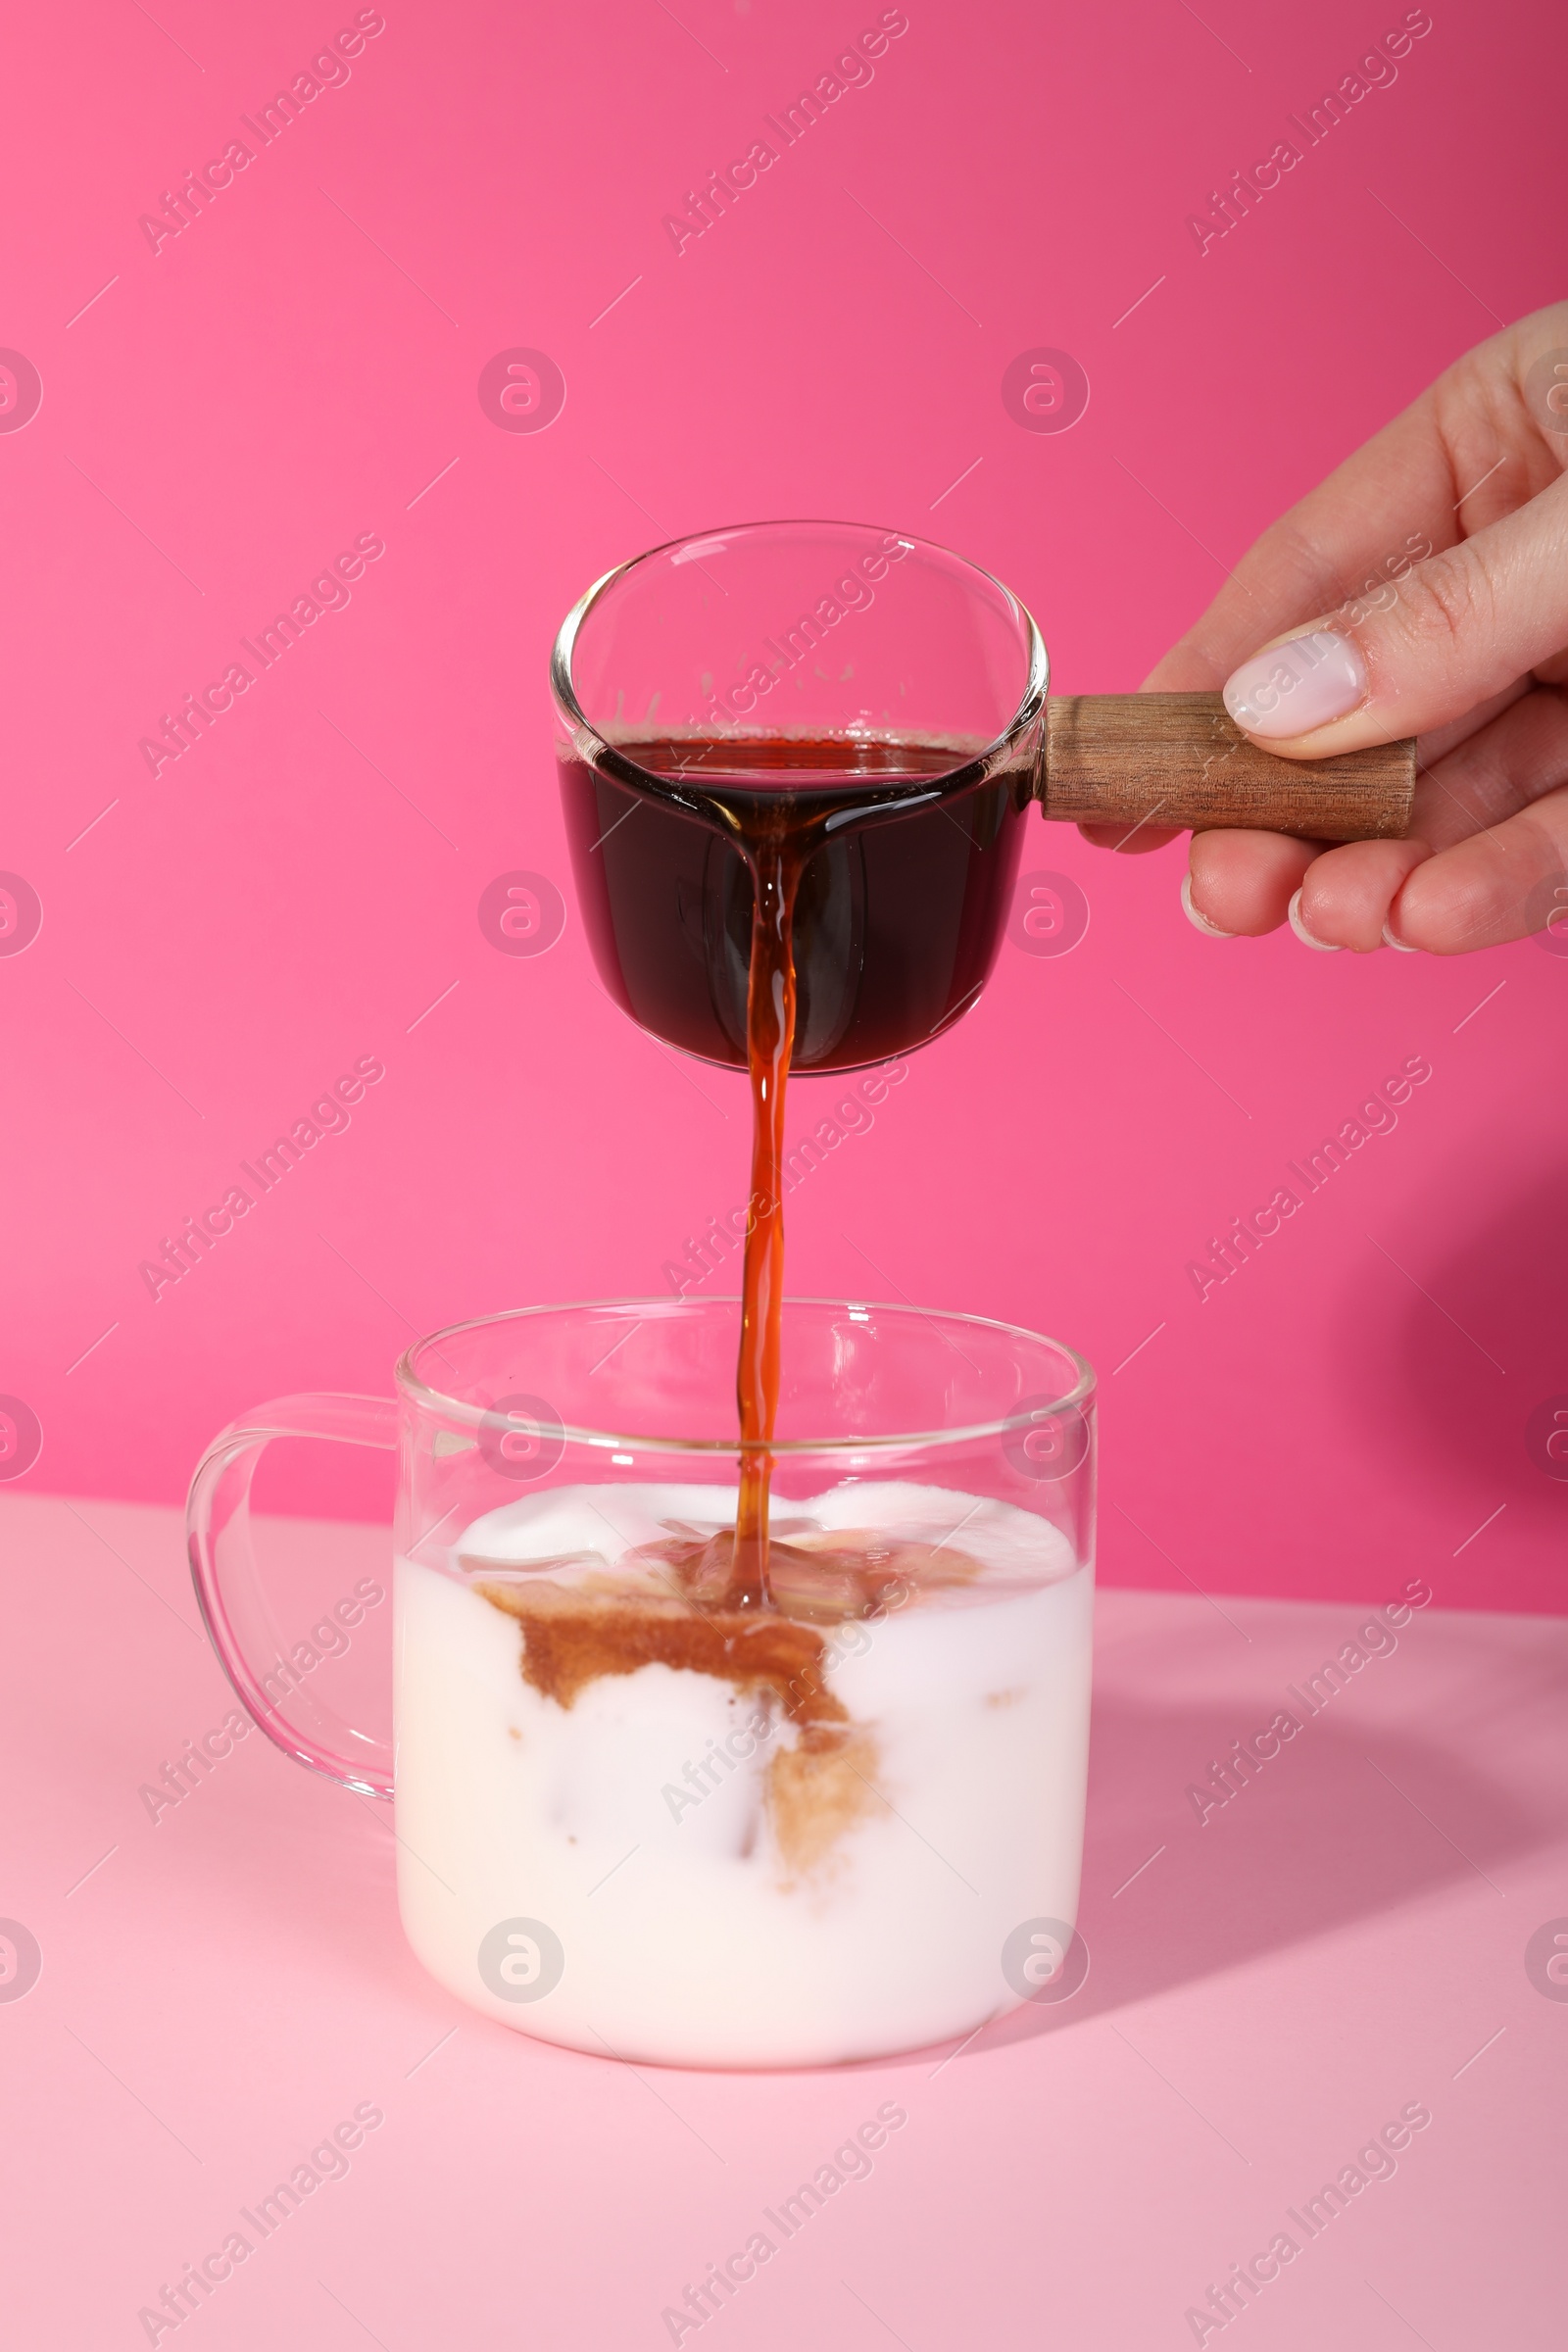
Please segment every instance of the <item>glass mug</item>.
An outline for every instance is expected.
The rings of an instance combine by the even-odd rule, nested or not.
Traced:
[[[898,1306],[787,1300],[769,1563],[775,1607],[764,1615],[725,1609],[720,1598],[739,1478],[734,1397],[736,1300],[665,1299],[528,1308],[457,1326],[413,1345],[395,1369],[396,1398],[298,1395],[260,1408],[214,1441],[192,1482],[188,1517],[192,1573],[208,1633],[242,1703],[276,1745],[347,1787],[395,1800],[399,1911],[414,1952],[446,1988],[496,2020],[587,2052],[688,2066],[768,2067],[867,2059],[967,2034],[1020,2001],[1061,1999],[1081,1982],[1084,1947],[1074,1939],[1088,1747],[1094,1496],[1094,1374],[1068,1348],[998,1322]],[[252,1551],[250,1482],[270,1439],[314,1437],[397,1450],[392,1733],[345,1720],[324,1673],[294,1674]]]

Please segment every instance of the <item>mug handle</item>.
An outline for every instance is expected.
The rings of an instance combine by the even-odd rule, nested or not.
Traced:
[[[255,1722],[284,1752],[352,1790],[388,1798],[393,1792],[391,1741],[342,1724],[288,1664],[258,1577],[250,1520],[250,1489],[263,1450],[273,1438],[311,1438],[395,1451],[399,1440],[396,1400],[344,1395],[303,1394],[272,1400],[223,1430],[209,1447],[192,1480],[187,1501],[187,1545],[196,1595],[210,1640],[237,1695]],[[286,1712],[268,1684],[279,1684],[305,1718],[316,1717],[315,1729]],[[255,1663],[260,1642],[272,1652],[277,1663],[264,1668]],[[347,1736],[353,1753],[329,1744]]]

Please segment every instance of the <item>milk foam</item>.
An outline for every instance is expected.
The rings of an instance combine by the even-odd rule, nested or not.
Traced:
[[[1051,1523],[1005,1503],[906,1483],[847,1485],[804,1503],[775,1495],[774,1519],[960,1547],[979,1575],[916,1595],[881,1620],[822,1624],[821,1685],[847,1717],[826,1781],[810,1772],[803,1733],[770,1692],[658,1662],[593,1677],[564,1706],[523,1678],[527,1627],[476,1588],[507,1574],[589,1592],[635,1547],[679,1529],[702,1537],[733,1523],[733,1490],[693,1486],[566,1488],[520,1499],[474,1522],[451,1549],[448,1572],[402,1557],[396,1564],[396,1773],[400,1910],[414,1949],[440,1983],[498,2020],[569,2046],[664,2063],[752,2067],[866,2058],[966,2033],[1017,2000],[999,1965],[1003,1942],[1026,1919],[1074,1920],[1087,1756],[1092,1573]],[[560,1943],[560,1979],[539,1996],[514,2001],[479,1948],[502,1922],[541,1922]],[[804,1834],[783,1799],[801,1786],[813,1792]]]

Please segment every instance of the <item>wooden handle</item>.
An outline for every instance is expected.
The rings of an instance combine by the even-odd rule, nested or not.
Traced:
[[[1254,828],[1329,842],[1401,836],[1408,824],[1416,771],[1412,738],[1314,761],[1285,760],[1260,749],[1236,727],[1217,693],[1151,693],[1120,696],[1051,697],[1047,705],[1046,757],[1039,792],[1047,818],[1080,822],[1165,826],[1181,829]]]

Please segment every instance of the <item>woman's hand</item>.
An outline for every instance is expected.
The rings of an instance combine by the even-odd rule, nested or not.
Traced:
[[[1386,944],[1449,956],[1522,937],[1568,913],[1568,303],[1538,313],[1476,348],[1257,541],[1204,615],[1145,681],[1164,691],[1222,687],[1232,717],[1253,739],[1284,758],[1315,759],[1415,734],[1419,767],[1408,838],[1329,846],[1227,829],[1194,835],[1182,900],[1200,929],[1225,936],[1264,934],[1288,919],[1307,945],[1368,952]],[[1141,851],[1174,836],[1144,830],[1131,846]],[[1086,828],[1090,838],[1114,847],[1115,829]]]

